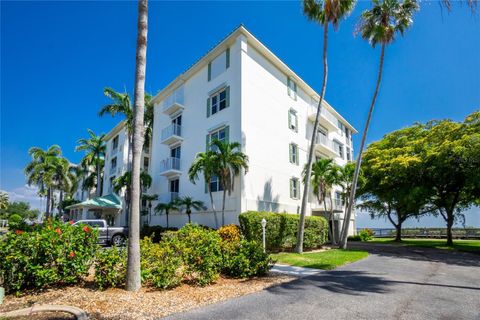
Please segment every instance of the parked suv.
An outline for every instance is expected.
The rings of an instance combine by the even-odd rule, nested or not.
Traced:
[[[100,219],[96,220],[92,219],[85,220],[79,220],[72,225],[78,225],[83,224],[88,225],[93,228],[97,228],[99,232],[99,244],[110,244],[118,246],[122,245],[125,241],[127,237],[128,233],[128,227],[110,227],[105,220]]]

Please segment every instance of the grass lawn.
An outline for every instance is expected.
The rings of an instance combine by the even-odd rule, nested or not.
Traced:
[[[368,252],[360,250],[349,250],[334,249],[326,251],[301,254],[293,253],[283,253],[273,254],[272,257],[279,263],[295,266],[319,269],[331,270],[343,265],[357,261],[365,258],[368,256]]]
[[[377,243],[400,244],[421,247],[428,247],[440,249],[456,249],[461,251],[465,251],[474,252],[480,253],[480,240],[454,240],[453,246],[446,246],[446,239],[404,239],[400,243],[393,241],[393,238],[374,238],[371,242]]]

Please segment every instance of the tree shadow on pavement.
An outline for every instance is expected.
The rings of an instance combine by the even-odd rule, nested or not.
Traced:
[[[403,245],[381,244],[362,242],[356,242],[354,243],[349,243],[349,249],[358,249],[365,250],[372,254],[380,256],[392,257],[408,259],[418,261],[426,261],[442,263],[452,265],[474,267],[480,267],[480,255],[474,253],[462,252],[455,250],[419,247]]]

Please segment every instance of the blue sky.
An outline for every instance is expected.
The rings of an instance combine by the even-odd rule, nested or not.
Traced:
[[[29,160],[27,152],[31,146],[47,147],[59,143],[65,156],[75,163],[82,157],[73,150],[77,140],[87,134],[86,129],[91,128],[97,133],[108,132],[119,119],[97,117],[99,108],[108,101],[102,94],[105,86],[133,92],[137,9],[135,2],[11,2],[1,1],[1,68],[0,189],[9,191],[20,199],[33,200],[34,191],[26,187],[22,169]],[[418,121],[446,118],[459,120],[480,107],[480,21],[464,6],[456,5],[451,13],[442,10],[437,2],[423,2],[412,27],[405,35],[387,48],[383,82],[368,141],[378,140],[386,133]],[[150,3],[146,91],[156,93],[194,62],[239,24],[244,23],[249,30],[314,88],[320,88],[322,67],[321,63],[322,33],[318,26],[306,20],[302,14],[300,2],[151,2]],[[379,53],[379,48],[373,49],[361,38],[352,36],[361,11],[369,6],[369,2],[361,0],[349,18],[342,23],[338,32],[330,32],[329,51],[329,77],[326,98],[357,130],[363,126],[374,85]],[[467,224],[480,225],[478,210],[468,217]],[[370,223],[368,218],[360,216],[359,221]],[[444,223],[429,219],[425,223]]]

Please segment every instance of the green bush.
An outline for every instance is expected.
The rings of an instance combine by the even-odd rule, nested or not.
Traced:
[[[55,285],[73,284],[81,280],[87,273],[97,251],[97,235],[96,231],[87,226],[82,227],[72,226],[56,220],[48,220],[45,224],[33,227],[26,231],[18,230],[11,232],[0,238],[0,274],[1,286],[5,287],[7,293],[18,293],[22,290],[32,288],[43,288]]]
[[[143,226],[141,230],[140,237],[142,239],[146,237],[149,237],[155,243],[157,243],[161,241],[162,235],[163,234],[168,231],[176,231],[179,229],[177,228],[166,228],[158,225],[154,226],[150,226],[146,225],[147,226]]]
[[[362,230],[361,230],[358,235],[360,237],[361,241],[368,241],[373,239],[374,232],[370,229],[366,228]]]
[[[158,288],[165,289],[177,286],[181,282],[183,277],[182,270],[182,264],[181,245],[176,237],[164,237],[160,243],[153,243],[151,238],[146,237],[141,242],[141,252],[142,278],[146,284]]]
[[[122,287],[125,285],[127,265],[127,249],[124,247],[115,247],[107,248],[98,251],[95,263],[95,268],[94,283],[101,289],[105,289],[111,287]]]
[[[197,225],[193,224],[187,224],[178,231],[175,236],[182,245],[181,249],[185,275],[192,281],[197,284],[203,286],[215,281],[218,277],[220,272],[222,259],[221,252],[221,238],[216,231],[208,230]]]
[[[8,223],[9,229],[13,231],[18,229],[23,230],[25,225],[23,218],[18,214],[13,214],[8,217]]]
[[[266,246],[269,251],[289,250],[294,248],[297,240],[296,237],[298,229],[299,215],[291,214],[250,211],[243,213],[239,216],[240,226],[242,233],[247,240],[253,240],[259,243],[262,243],[262,231],[261,222],[264,217],[267,221],[266,232]],[[325,218],[316,216],[307,216],[305,222],[304,249],[311,249],[320,247],[328,240],[328,223]]]
[[[222,255],[223,259],[222,268],[222,273],[228,276],[241,278],[265,275],[273,265],[273,261],[268,254],[263,252],[263,246],[254,241],[242,240],[233,242],[224,240],[222,243]]]
[[[237,225],[233,224],[229,224],[231,225],[227,225],[223,226],[219,229],[217,231],[222,239],[223,241],[236,242],[240,241],[242,236],[240,228]]]
[[[348,236],[348,241],[362,241],[362,239],[360,235],[356,235],[352,236]]]

